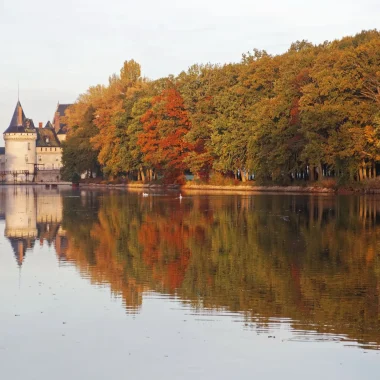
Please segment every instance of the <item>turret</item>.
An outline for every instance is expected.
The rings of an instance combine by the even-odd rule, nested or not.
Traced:
[[[12,118],[9,126],[4,133],[5,147],[5,161],[4,170],[7,172],[6,177],[6,182],[25,182],[33,180],[33,174],[36,161],[36,144],[37,134],[32,119],[26,118],[20,102],[18,101]]]

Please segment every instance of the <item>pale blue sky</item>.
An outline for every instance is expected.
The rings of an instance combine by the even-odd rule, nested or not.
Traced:
[[[142,0],[138,1],[122,0],[0,0],[0,43],[1,49],[0,72],[0,133],[8,127],[17,99],[17,83],[20,82],[20,99],[27,117],[33,118],[35,124],[52,118],[56,104],[72,102],[91,85],[106,82],[109,75],[119,71],[124,61],[133,58],[141,64],[144,76],[154,79],[171,74],[177,74],[195,63],[222,63],[239,61],[242,53],[254,48],[265,49],[270,53],[280,53],[286,51],[292,41],[304,39],[317,43],[357,33],[364,29],[379,28],[380,0],[321,0],[317,1],[299,0],[192,0],[186,3],[173,0]]]

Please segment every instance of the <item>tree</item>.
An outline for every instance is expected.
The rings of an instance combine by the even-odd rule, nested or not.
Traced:
[[[71,181],[74,174],[81,174],[85,173],[89,177],[100,174],[100,166],[97,160],[98,152],[94,149],[90,143],[90,139],[98,133],[98,129],[94,123],[94,117],[95,109],[91,106],[89,106],[84,114],[82,119],[77,126],[71,126],[67,139],[67,140],[62,143],[63,148],[62,161],[63,166],[61,170],[61,175],[64,180]]]
[[[99,151],[98,159],[106,175],[113,177],[129,171],[125,165],[128,160],[128,152],[125,148],[127,145],[127,138],[126,133],[128,123],[131,117],[130,113],[134,103],[139,98],[139,94],[142,93],[145,86],[145,81],[141,76],[141,72],[140,65],[133,60],[125,62],[123,67],[120,71],[120,75],[114,75],[109,78],[109,83],[96,107],[96,118],[95,122],[100,132],[90,140],[94,148]]]
[[[173,87],[169,87],[158,96],[154,97],[151,103],[151,108],[142,116],[141,120],[143,124],[143,131],[138,138],[138,143],[144,156],[144,162],[153,167],[164,176],[165,181],[183,182],[183,173],[187,166],[185,162],[188,152],[192,149],[192,145],[184,139],[185,135],[190,131],[191,127],[187,112],[185,109],[183,100],[179,92]]]

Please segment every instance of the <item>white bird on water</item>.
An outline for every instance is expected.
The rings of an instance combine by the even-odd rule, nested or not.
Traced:
[[[142,195],[144,197],[148,197],[148,193],[143,192]]]
[[[180,192],[179,199],[181,200],[183,198]]]

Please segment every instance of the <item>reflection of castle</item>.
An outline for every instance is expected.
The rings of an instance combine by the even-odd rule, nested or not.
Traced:
[[[65,247],[65,233],[62,229],[61,225],[62,219],[62,197],[58,191],[40,189],[37,191],[32,187],[4,187],[0,189],[0,217],[5,214],[5,235],[11,243],[17,262],[21,267],[27,250],[33,248],[36,240],[47,241],[49,245],[54,244],[59,256],[64,255]]]

